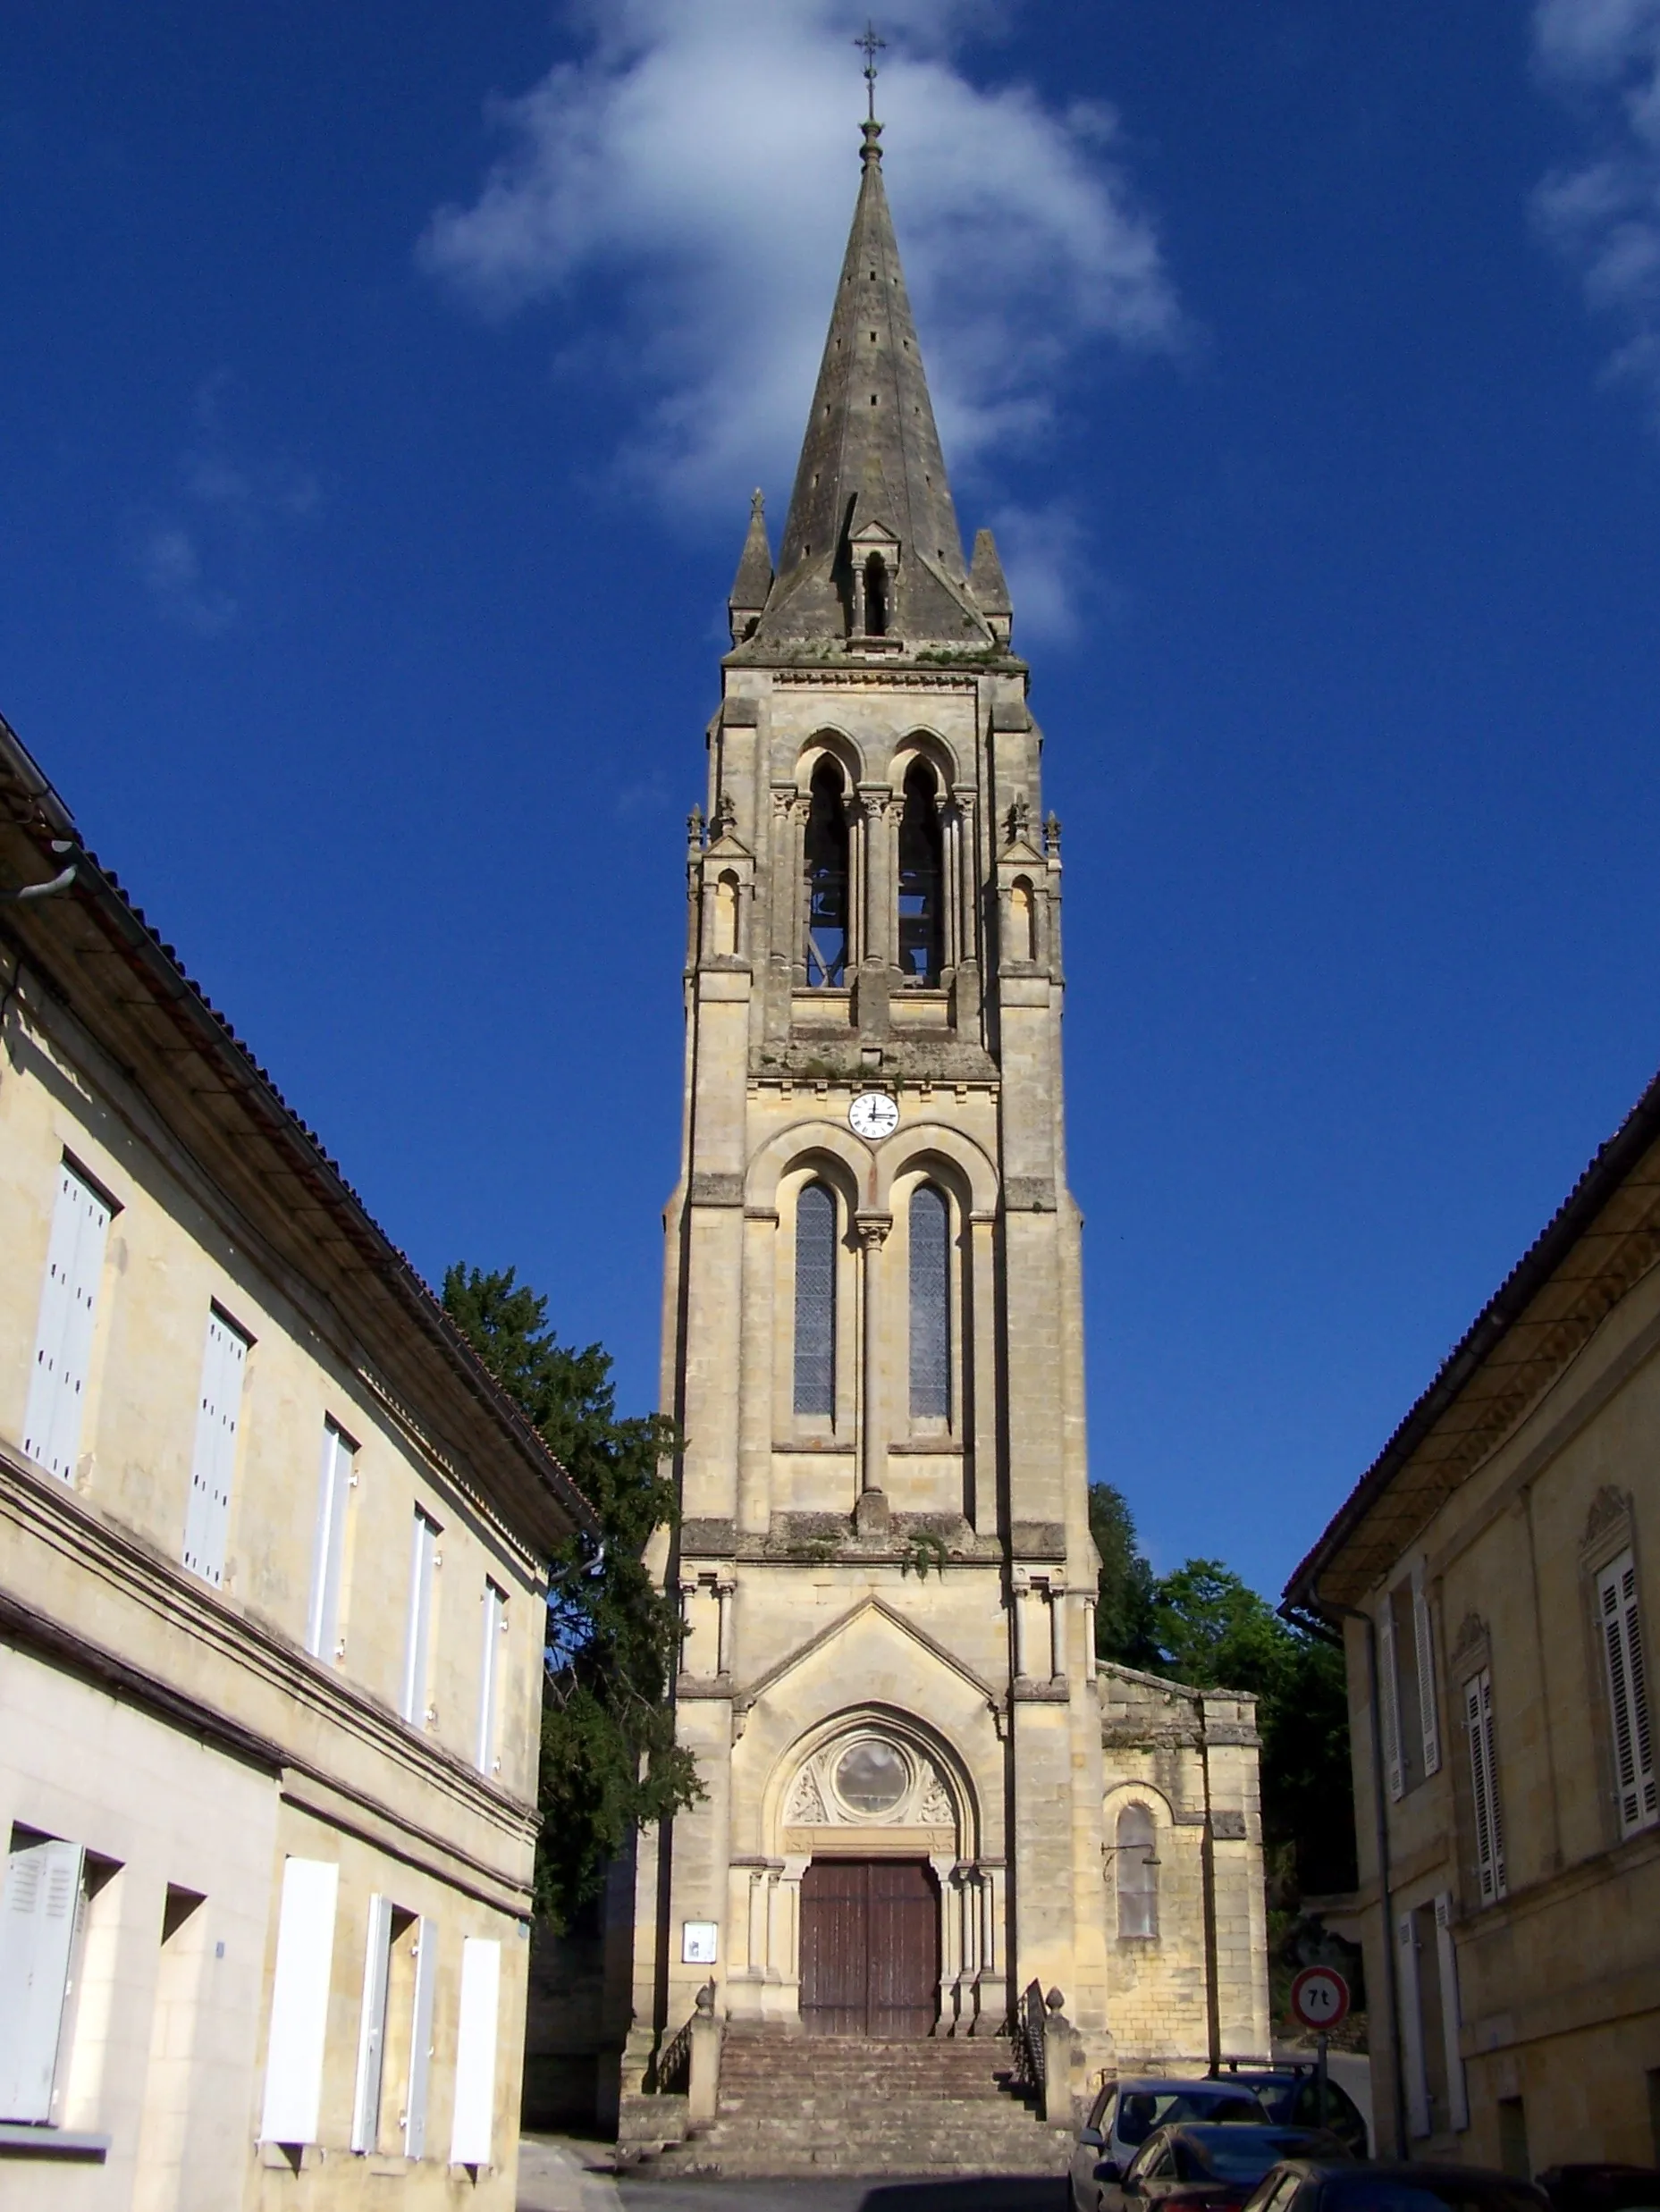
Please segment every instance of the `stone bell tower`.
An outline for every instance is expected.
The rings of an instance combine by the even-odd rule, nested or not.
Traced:
[[[1026,664],[1011,651],[1011,602],[989,530],[966,564],[882,181],[880,124],[864,126],[859,197],[775,573],[759,493],[733,588],[720,706],[709,726],[707,802],[689,823],[682,1173],[667,1211],[662,1394],[687,1440],[678,1472],[683,1518],[661,1561],[687,1621],[676,1719],[707,1796],[640,1849],[625,2090],[638,2088],[711,1976],[725,2018],[814,2034],[981,2037],[1002,2032],[1021,1989],[1058,1985],[1091,2054],[1109,2054],[1112,2006],[1103,1689],[1094,1659],[1095,1554],[1088,1527],[1079,1216],[1066,1182],[1061,1066],[1061,831],[1043,805]]]

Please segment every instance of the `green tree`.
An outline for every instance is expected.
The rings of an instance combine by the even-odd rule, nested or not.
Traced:
[[[602,1560],[585,1540],[574,1540],[556,1562],[550,1601],[541,1739],[535,1902],[539,1915],[560,1930],[602,1884],[605,1867],[637,1828],[669,1816],[703,1795],[690,1753],[677,1744],[669,1697],[681,1638],[677,1611],[644,1566],[642,1553],[653,1532],[676,1518],[675,1490],[661,1473],[661,1459],[677,1447],[674,1425],[661,1415],[623,1418],[616,1414],[611,1358],[597,1343],[580,1350],[562,1345],[547,1322],[547,1299],[518,1281],[515,1269],[488,1274],[459,1263],[445,1272],[442,1305],[498,1382],[536,1427],[594,1510],[604,1538]]]
[[[1101,1560],[1095,1620],[1097,1656],[1150,1671],[1157,1668],[1159,1655],[1152,1636],[1152,1604],[1154,1577],[1139,1547],[1134,1524],[1126,1501],[1116,1488],[1104,1482],[1091,1484],[1088,1494],[1090,1528]]]
[[[1102,1560],[1097,1614],[1098,1655],[1201,1688],[1234,1688],[1256,1695],[1261,1746],[1260,1781],[1265,1847],[1279,1903],[1292,1908],[1303,1894],[1328,1894],[1352,1888],[1356,1878],[1345,1675],[1342,1651],[1282,1620],[1264,1599],[1221,1561],[1194,1557],[1166,1577],[1157,1578],[1141,1551],[1128,1501],[1110,1484],[1096,1484],[1090,1490],[1091,1528]]]

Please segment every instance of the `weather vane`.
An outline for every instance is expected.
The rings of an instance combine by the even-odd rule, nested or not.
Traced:
[[[876,121],[874,103],[875,88],[878,72],[876,55],[878,52],[885,49],[887,42],[876,32],[872,21],[868,20],[865,32],[852,43],[865,55],[865,66],[863,72],[867,83],[869,100],[869,119],[872,123]]]

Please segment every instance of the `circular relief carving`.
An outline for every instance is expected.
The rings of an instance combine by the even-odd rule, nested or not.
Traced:
[[[852,1811],[868,1816],[891,1812],[906,1796],[912,1784],[909,1764],[897,1746],[879,1738],[864,1738],[853,1745],[838,1762],[833,1777],[836,1793]]]

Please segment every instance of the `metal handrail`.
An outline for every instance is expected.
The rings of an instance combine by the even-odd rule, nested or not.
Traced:
[[[1040,1982],[1034,1978],[1022,1995],[1010,2028],[1016,2057],[1016,2077],[1024,2086],[1041,2093],[1047,2078],[1044,2027],[1047,2010]]]

